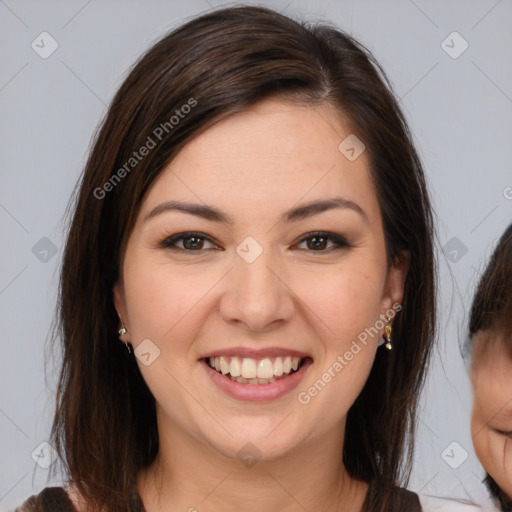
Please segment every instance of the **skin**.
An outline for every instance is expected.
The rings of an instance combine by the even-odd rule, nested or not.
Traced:
[[[308,389],[365,328],[372,326],[394,304],[401,302],[408,265],[407,257],[388,268],[381,216],[365,153],[351,163],[337,148],[341,141],[351,133],[348,125],[331,106],[312,107],[271,99],[217,123],[185,146],[154,183],[142,205],[124,255],[121,278],[114,288],[114,304],[128,332],[121,338],[136,346],[148,337],[162,351],[149,367],[137,361],[143,376],[156,399],[160,450],[156,462],[140,474],[138,487],[147,511],[262,511],[296,512],[305,510],[361,511],[368,484],[349,478],[341,459],[347,412],[359,394],[371,370],[380,337],[375,336],[323,390],[306,405],[298,402],[297,394]],[[216,388],[197,359],[210,351],[239,346],[252,348],[283,347],[308,352],[314,361],[298,388],[276,400],[251,403],[233,399]],[[284,212],[302,203],[339,196],[358,204],[365,214],[346,208],[336,208],[290,224],[277,221]],[[143,221],[152,209],[169,199],[211,205],[232,216],[233,224],[208,221],[184,212],[168,211]],[[172,235],[193,229],[214,239],[213,244],[204,239],[201,249],[182,249],[190,239],[178,241],[178,249],[162,248],[159,243]],[[337,249],[331,241],[317,250],[314,241],[298,240],[315,229],[343,235],[351,245]],[[249,235],[264,249],[261,255],[250,265],[236,253],[236,247]],[[248,442],[256,446],[262,459],[251,468],[242,464],[236,454]]]
[[[470,373],[473,390],[473,405],[471,427],[474,447],[477,455],[483,467],[508,497],[512,500],[512,357],[508,348],[502,339],[502,335],[485,331],[481,331],[475,334]]]

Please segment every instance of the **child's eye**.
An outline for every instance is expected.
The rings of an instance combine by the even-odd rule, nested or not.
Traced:
[[[512,439],[512,431],[503,431],[495,429],[496,432],[502,436],[506,437],[510,439]]]

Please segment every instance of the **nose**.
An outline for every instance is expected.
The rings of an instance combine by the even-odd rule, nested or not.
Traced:
[[[291,319],[295,310],[295,301],[291,286],[285,269],[270,248],[264,248],[263,252],[253,261],[249,263],[237,254],[233,262],[234,267],[229,274],[226,286],[220,302],[220,312],[223,319],[232,324],[240,324],[252,332],[263,332],[273,329]]]

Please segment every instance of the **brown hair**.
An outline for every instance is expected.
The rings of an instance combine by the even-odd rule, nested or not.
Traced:
[[[275,94],[305,104],[333,104],[350,122],[354,133],[365,143],[384,225],[389,266],[407,250],[412,259],[404,290],[403,311],[393,323],[393,351],[379,351],[364,389],[348,413],[343,459],[349,474],[366,481],[377,480],[384,484],[405,483],[410,472],[416,407],[432,345],[435,322],[435,269],[433,253],[433,219],[423,171],[406,123],[384,73],[369,51],[342,31],[325,24],[307,25],[265,8],[243,6],[212,11],[184,24],[161,39],[135,64],[115,96],[97,134],[73,205],[74,213],[64,255],[60,286],[60,334],[63,356],[52,435],[68,475],[92,506],[108,505],[110,511],[127,510],[139,470],[151,464],[159,450],[154,400],[133,359],[129,359],[117,335],[118,319],[112,300],[112,287],[118,279],[124,246],[133,226],[142,201],[153,182],[184,145],[214,123]],[[163,125],[168,131],[151,151],[134,166],[126,166],[133,154]],[[386,493],[370,498],[375,507],[386,504]],[[170,118],[177,110],[189,112],[173,122]]]

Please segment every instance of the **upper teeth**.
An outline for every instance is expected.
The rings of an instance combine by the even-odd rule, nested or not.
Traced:
[[[296,371],[302,358],[289,356],[285,357],[267,358],[259,360],[248,358],[244,358],[221,356],[219,357],[209,357],[209,365],[224,374],[230,373],[231,377],[242,377],[246,379],[260,378],[265,379],[269,379],[273,377],[278,377],[284,374],[290,373],[292,369]]]

